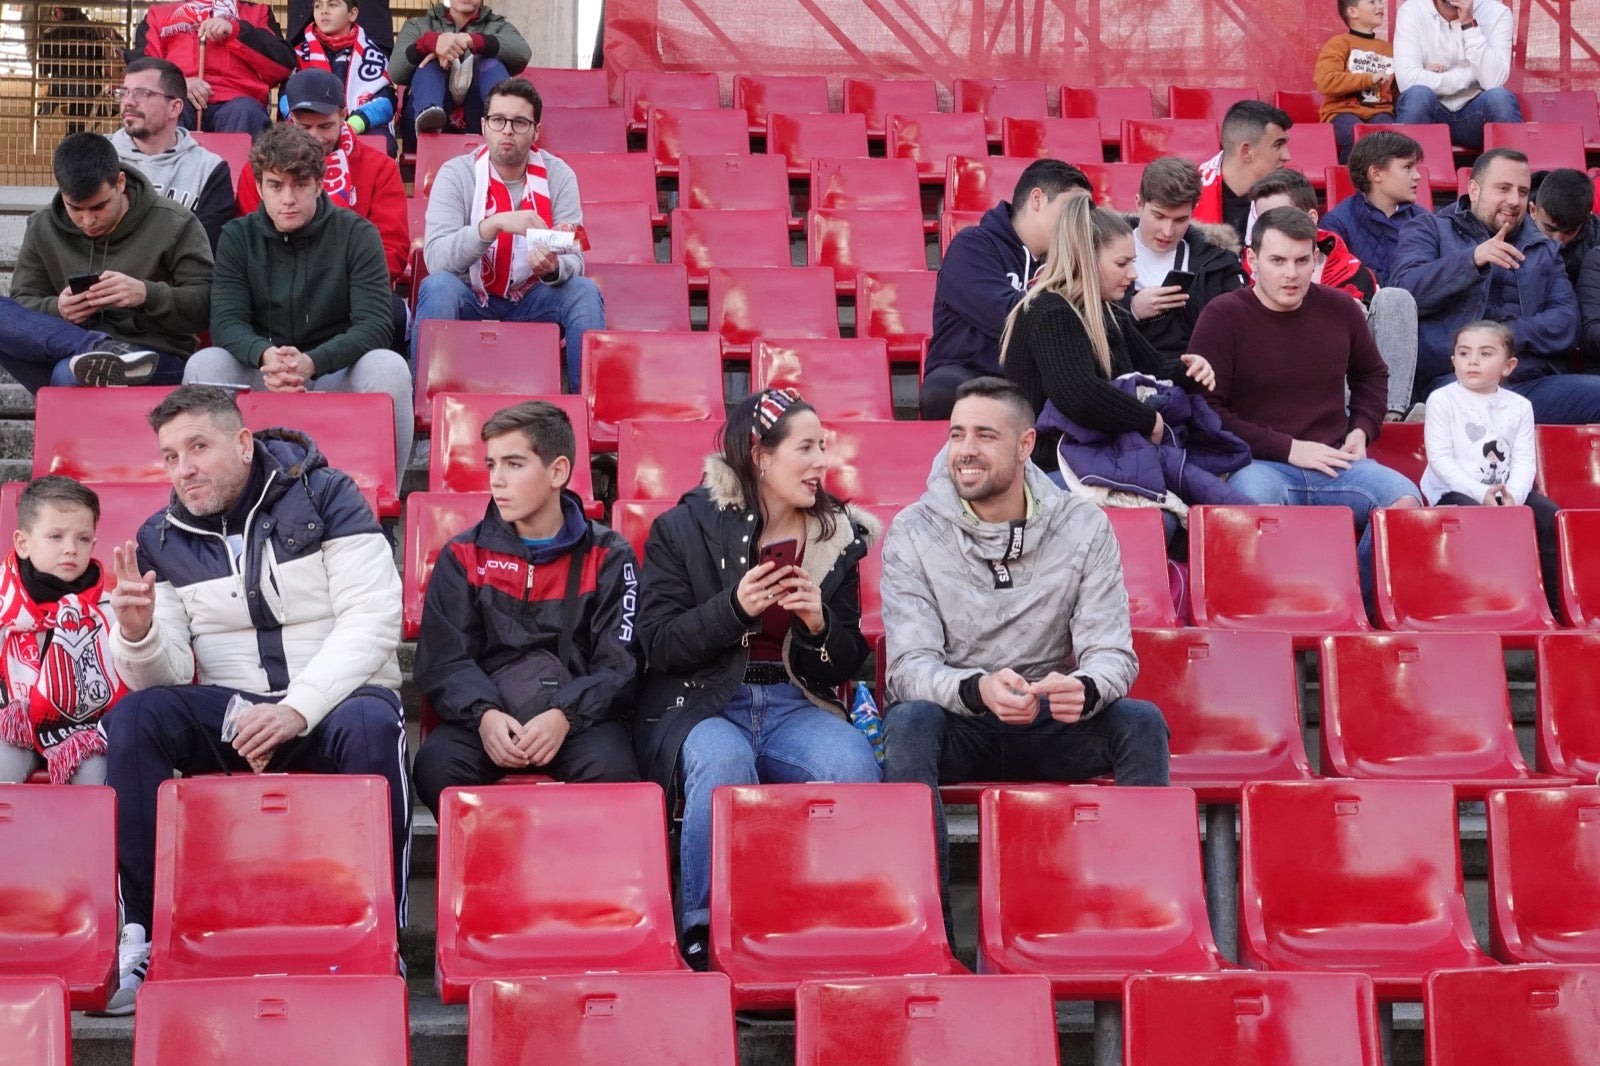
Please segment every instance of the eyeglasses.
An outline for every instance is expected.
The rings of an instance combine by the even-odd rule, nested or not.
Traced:
[[[483,124],[490,130],[496,132],[503,132],[509,127],[516,135],[524,135],[534,128],[536,124],[532,119],[521,117],[514,118],[502,115],[488,115],[483,118]]]
[[[155,90],[141,87],[129,89],[129,88],[118,87],[108,90],[107,95],[120,104],[126,100],[130,100],[137,105],[143,105],[150,97],[155,96],[170,100],[179,99],[178,97]]]

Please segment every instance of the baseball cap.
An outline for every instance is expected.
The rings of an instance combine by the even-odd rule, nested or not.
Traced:
[[[334,113],[346,106],[345,86],[329,71],[316,68],[306,68],[295,73],[287,80],[284,91],[289,103],[289,111],[310,110],[326,115]]]

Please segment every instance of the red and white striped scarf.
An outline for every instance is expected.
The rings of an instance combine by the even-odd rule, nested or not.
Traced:
[[[554,224],[547,171],[537,148],[529,151],[521,201],[513,205],[507,184],[499,178],[490,161],[488,146],[482,146],[473,155],[474,178],[473,213],[469,221],[474,226],[490,215],[517,210],[534,210],[548,229]],[[470,283],[481,305],[486,305],[489,294],[517,300],[539,281],[530,276],[527,239],[521,234],[501,233],[469,271]]]
[[[386,69],[387,61],[380,50],[372,47],[364,30],[357,26],[345,77],[346,107],[353,112],[370,101],[391,84]],[[333,73],[333,65],[313,23],[295,48],[300,68],[318,68]]]
[[[340,123],[339,138],[336,148],[325,157],[324,188],[333,202],[342,206],[353,209],[357,207],[357,192],[353,179],[350,162],[350,155],[355,149],[355,134],[348,124]]]

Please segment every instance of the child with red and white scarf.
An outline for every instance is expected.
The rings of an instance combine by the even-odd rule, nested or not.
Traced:
[[[45,476],[30,483],[19,497],[14,549],[0,566],[0,673],[5,701],[0,711],[0,782],[23,782],[42,763],[53,784],[104,784],[106,740],[97,726],[100,718],[127,690],[118,675],[110,648],[110,597],[114,583],[92,556],[99,513],[99,499],[91,489],[67,477]]]
[[[340,80],[346,89],[347,124],[355,135],[375,131],[386,135],[391,155],[394,149],[392,121],[396,111],[396,90],[387,73],[388,55],[372,41],[358,24],[359,4],[351,0],[320,0],[313,9],[313,19],[294,48],[298,69],[316,68],[328,71]],[[280,95],[280,112],[286,117],[288,113],[287,95]]]

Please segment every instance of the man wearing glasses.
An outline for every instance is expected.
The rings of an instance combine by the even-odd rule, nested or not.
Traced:
[[[495,85],[486,100],[483,147],[444,163],[434,179],[427,206],[424,255],[429,274],[419,286],[412,342],[413,366],[421,320],[432,318],[558,323],[565,339],[569,392],[578,388],[583,332],[604,327],[604,307],[598,287],[583,275],[580,196],[575,175],[566,162],[534,146],[543,103],[536,89],[528,81],[512,78]]]
[[[185,81],[181,70],[170,61],[145,56],[128,64],[121,88],[110,91],[120,108],[121,126],[110,138],[122,162],[141,171],[158,193],[192,209],[204,229],[214,253],[222,227],[237,214],[229,165],[219,156],[203,147],[179,122],[184,103]]]

